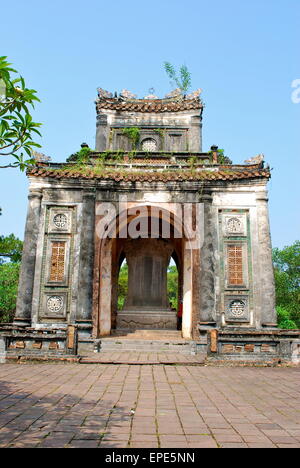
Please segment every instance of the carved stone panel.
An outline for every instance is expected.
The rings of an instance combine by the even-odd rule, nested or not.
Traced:
[[[67,293],[65,292],[52,291],[44,293],[41,314],[40,313],[41,318],[62,319],[66,318],[67,306]]]
[[[223,216],[223,235],[227,237],[234,236],[245,236],[247,235],[246,226],[246,216],[242,214],[243,215],[233,213],[231,214],[227,214]]]
[[[225,296],[225,318],[226,322],[250,322],[249,305],[248,296]]]
[[[58,207],[54,208],[50,208],[49,212],[49,216],[48,231],[50,233],[69,233],[68,234],[72,232],[72,212],[69,208],[63,207]]]

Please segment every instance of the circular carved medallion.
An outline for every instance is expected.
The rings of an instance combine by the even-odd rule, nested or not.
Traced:
[[[234,217],[235,218],[231,218],[227,221],[227,225],[226,227],[228,232],[231,233],[238,233],[242,232],[242,223],[239,219]]]
[[[54,312],[58,312],[62,309],[64,304],[63,299],[61,296],[50,296],[47,301],[47,307],[49,311]]]
[[[58,214],[53,217],[53,222],[57,228],[62,228],[66,227],[67,223],[67,216],[63,214]]]

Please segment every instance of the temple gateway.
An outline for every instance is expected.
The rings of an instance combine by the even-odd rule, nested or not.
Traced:
[[[29,202],[15,323],[0,329],[3,356],[64,356],[104,350],[108,339],[113,346],[113,337],[117,337],[120,345],[122,337],[140,330],[175,334],[186,352],[207,354],[207,359],[248,360],[291,360],[299,353],[299,331],[278,330],[275,307],[275,296],[269,223],[267,185],[271,173],[260,155],[242,164],[234,164],[215,145],[207,152],[202,152],[202,124],[203,104],[198,91],[186,96],[176,92],[162,99],[152,96],[140,99],[125,90],[118,96],[99,88],[96,103],[96,146],[93,152],[83,143],[81,151],[62,163],[41,161],[28,172],[29,186]],[[167,270],[170,264],[176,266],[178,273],[178,307],[171,307],[168,294]],[[128,293],[123,307],[118,306],[118,279],[121,266],[126,261],[128,268]],[[177,352],[176,341],[169,347]]]

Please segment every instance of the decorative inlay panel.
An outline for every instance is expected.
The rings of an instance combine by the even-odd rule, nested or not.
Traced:
[[[52,243],[51,263],[50,272],[50,276],[49,280],[55,282],[60,282],[64,281],[65,275],[65,262],[66,242],[64,241],[56,241]]]
[[[234,244],[229,244],[227,247],[227,253],[228,275],[228,285],[233,286],[238,286],[244,284],[243,271],[243,249],[242,245]]]

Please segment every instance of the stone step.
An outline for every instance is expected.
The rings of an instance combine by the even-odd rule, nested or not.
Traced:
[[[131,351],[124,351],[118,352],[104,352],[89,354],[80,357],[79,364],[114,364],[139,365],[137,366],[146,365],[158,365],[197,366],[205,364],[206,355],[201,354],[191,355],[184,353],[169,353],[163,352],[163,353]]]
[[[139,340],[137,339],[146,340],[178,340],[178,341],[182,340],[182,335],[181,331],[173,330],[158,330],[144,329],[132,330],[121,329],[113,331],[111,336],[106,338],[119,337],[123,339],[130,339]]]
[[[192,354],[195,353],[196,346],[196,342],[180,339],[179,340],[173,339],[161,339],[157,340],[153,339],[123,339],[119,337],[107,337],[99,340],[99,349],[100,353],[110,351],[130,351],[163,353],[167,352],[176,353]]]

